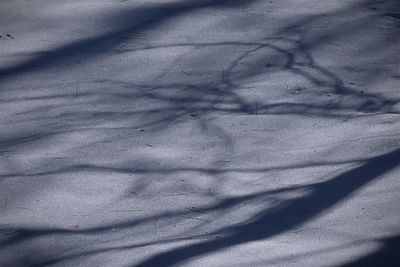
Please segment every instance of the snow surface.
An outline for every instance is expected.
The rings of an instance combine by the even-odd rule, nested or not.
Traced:
[[[400,1],[334,0],[328,1],[306,0],[265,1],[261,0],[135,1],[88,0],[50,1],[1,0],[0,6],[0,266],[311,266],[400,266],[398,251],[400,244],[400,63]]]

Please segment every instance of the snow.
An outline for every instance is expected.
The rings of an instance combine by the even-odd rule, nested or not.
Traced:
[[[392,14],[400,14],[398,1],[341,0],[323,1],[302,0],[274,1],[251,0],[245,1],[208,0],[192,1],[92,1],[6,0],[0,4],[0,266],[400,266],[398,255],[400,224],[400,151],[400,47],[399,18]]]

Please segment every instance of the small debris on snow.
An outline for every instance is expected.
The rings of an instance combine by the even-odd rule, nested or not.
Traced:
[[[0,39],[15,39],[15,37],[10,34],[1,34],[0,37]]]
[[[189,210],[194,212],[205,213],[205,214],[208,213],[208,212],[196,209],[195,207],[190,207],[192,208],[186,208]]]

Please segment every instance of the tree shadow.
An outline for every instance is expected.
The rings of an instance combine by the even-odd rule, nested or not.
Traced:
[[[400,247],[400,236],[393,236],[379,240],[381,248],[374,252],[370,254],[345,264],[339,266],[344,267],[362,267],[383,266],[392,267],[399,266],[400,262],[400,257],[398,252]]]
[[[65,65],[70,63],[75,59],[76,55],[85,54],[85,60],[107,53],[119,44],[123,42],[128,38],[132,38],[136,34],[158,26],[172,18],[204,8],[227,8],[239,6],[245,6],[256,0],[245,1],[241,0],[227,1],[229,0],[206,0],[189,3],[185,1],[180,1],[164,4],[155,4],[148,6],[136,8],[132,10],[128,10],[112,21],[115,25],[115,30],[93,37],[67,44],[57,48],[51,51],[37,56],[29,60],[3,70],[0,69],[0,79],[11,78],[24,73],[47,68],[56,65]]]
[[[353,169],[327,181],[313,186],[311,192],[304,197],[291,200],[274,209],[253,216],[253,218],[239,225],[233,225],[229,228],[224,230],[224,236],[218,239],[199,243],[170,250],[156,255],[135,266],[170,266],[181,263],[194,258],[217,252],[224,249],[249,242],[269,238],[276,235],[298,226],[312,219],[331,208],[347,197],[356,190],[378,178],[385,173],[397,167],[400,162],[400,150],[396,150],[386,154],[372,158],[359,167]],[[286,224],[282,225],[283,220]]]
[[[131,130],[133,135],[139,135],[141,131],[161,132],[188,121],[205,136],[223,140],[217,148],[229,155],[235,148],[235,141],[229,133],[213,123],[210,117],[217,115],[302,115],[345,120],[352,117],[396,113],[399,99],[376,93],[368,93],[344,80],[335,71],[314,60],[313,50],[322,44],[334,40],[337,35],[350,35],[361,30],[355,26],[345,30],[345,22],[318,34],[306,41],[294,35],[306,32],[307,27],[322,18],[320,14],[287,24],[272,35],[256,41],[175,42],[171,44],[145,45],[134,48],[117,48],[117,54],[147,52],[159,49],[186,49],[190,52],[180,59],[181,69],[172,70],[174,81],[166,79],[168,72],[178,64],[174,60],[156,80],[139,83],[106,78],[92,83],[101,88],[95,92],[57,95],[28,99],[48,101],[63,99],[69,100],[50,107],[46,104],[26,112],[41,115],[31,120],[64,122],[58,123],[56,129],[45,130],[41,133],[27,133],[0,140],[0,146],[8,151],[19,149],[21,145],[40,142],[72,132],[102,129],[102,124],[111,121],[117,125],[107,128],[113,130]],[[159,220],[171,221],[189,217],[194,212],[214,212],[220,215],[234,211],[245,201],[256,201],[263,202],[265,198],[290,192],[305,190],[305,196],[275,202],[274,206],[252,214],[251,218],[211,231],[204,235],[191,235],[184,237],[194,229],[210,224],[207,217],[195,218],[200,222],[192,228],[182,230],[178,236],[147,242],[102,248],[90,248],[89,251],[66,253],[34,260],[30,258],[21,261],[22,266],[43,266],[91,255],[98,255],[105,252],[126,250],[160,244],[169,244],[187,240],[195,242],[154,255],[141,262],[137,266],[168,266],[182,263],[239,245],[280,235],[311,221],[346,199],[355,191],[398,166],[400,155],[400,150],[362,161],[361,165],[327,181],[283,188],[275,191],[266,190],[239,197],[215,197],[214,203],[194,208],[172,210],[137,219],[131,218],[103,226],[76,229],[24,228],[2,227],[5,234],[0,242],[4,248],[15,246],[24,242],[45,237],[74,237],[81,234],[90,237],[104,234],[117,229],[121,237],[134,228]],[[256,1],[225,1],[201,1],[194,3],[179,2],[129,10],[120,19],[116,18],[115,30],[102,35],[68,44],[10,68],[0,71],[0,81],[38,70],[45,70],[54,66],[68,64],[78,55],[85,54],[87,60],[111,51],[127,38],[156,27],[173,18],[205,8],[241,8]],[[67,162],[61,167],[43,162],[43,170],[11,171],[1,175],[4,180],[18,177],[31,178],[63,174],[74,175],[81,172],[116,174],[170,175],[174,177],[177,173],[204,174],[215,178],[215,187],[222,183],[222,177],[229,177],[232,172],[244,175],[251,173],[262,174],[272,170],[285,170],[305,168],[303,164],[260,168],[231,168],[221,160],[213,160],[210,167],[159,167],[150,158],[133,162],[124,162],[116,166],[106,166],[90,162],[86,163]],[[288,95],[282,100],[248,98],[238,91],[246,88],[248,80],[262,76],[267,79],[281,73],[299,78],[307,87],[279,84],[279,90],[287,90]],[[334,19],[341,17],[341,13],[366,6],[366,1],[359,1],[347,11],[339,10],[334,14],[323,14]],[[223,67],[210,74],[206,71],[214,61],[222,62]],[[375,259],[375,255],[350,263],[359,266]],[[391,251],[398,242],[396,238],[384,240]],[[149,186],[153,181],[149,180],[141,183],[133,183],[132,187],[136,188]],[[360,47],[359,55],[364,56],[372,52],[367,47]],[[81,149],[106,140],[87,141]],[[90,104],[101,106],[88,111],[80,108]],[[347,162],[332,162],[313,165],[323,166],[343,164]],[[387,56],[382,51],[375,51],[382,62]],[[229,55],[228,60],[215,60],[224,53]],[[66,109],[64,113],[53,113],[54,109]],[[191,71],[190,67],[195,65],[200,71]],[[131,136],[112,136],[120,140]],[[243,49],[240,54],[229,51]],[[208,78],[199,81],[201,74]],[[11,103],[23,100],[11,99]],[[79,102],[71,104],[73,98]],[[383,254],[378,252],[377,259]]]
[[[172,249],[154,256],[135,266],[170,266],[183,263],[187,261],[252,241],[261,240],[290,231],[315,218],[337,205],[357,190],[377,179],[384,174],[396,168],[400,162],[400,150],[396,150],[389,153],[366,160],[358,167],[354,168],[326,181],[306,185],[302,188],[307,190],[307,195],[285,201],[274,207],[253,215],[250,219],[207,234],[199,236],[179,237],[147,243],[89,250],[78,254],[75,253],[48,259],[42,259],[37,263],[25,262],[23,266],[44,266],[70,259],[112,251],[118,251],[172,242],[194,240],[194,244]],[[95,236],[114,229],[126,234],[126,231],[141,224],[146,224],[155,220],[181,217],[190,214],[190,210],[162,214],[145,219],[128,221],[124,223],[97,228],[80,230],[56,229],[38,229],[26,230],[7,228],[2,231],[3,236],[1,244],[5,248],[23,242],[44,236],[71,236],[78,235]],[[293,190],[299,190],[303,186],[297,186],[274,191],[268,191],[236,198],[229,198],[219,201],[221,203],[208,207],[198,207],[202,212],[223,211],[232,210],[241,203]],[[366,263],[375,262],[389,253],[393,257],[393,252],[398,240],[395,238],[384,241],[385,245],[384,250],[360,260],[346,266],[361,266]],[[392,261],[397,258],[388,258]]]

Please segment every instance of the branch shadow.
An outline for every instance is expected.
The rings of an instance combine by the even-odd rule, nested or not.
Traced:
[[[399,266],[400,262],[400,257],[398,251],[400,247],[400,236],[393,236],[385,238],[379,240],[381,248],[374,252],[370,254],[355,260],[351,262],[340,265],[340,267],[366,267],[381,266],[394,267]]]
[[[307,189],[307,195],[285,201],[274,207],[254,215],[249,219],[240,223],[200,236],[178,237],[141,244],[111,247],[102,249],[94,249],[80,253],[75,253],[48,259],[43,258],[38,262],[25,261],[24,266],[44,266],[84,256],[95,255],[111,251],[118,251],[166,243],[193,240],[194,244],[178,247],[156,255],[134,266],[171,266],[211,254],[228,248],[254,241],[266,239],[292,230],[319,216],[344,200],[357,190],[377,179],[384,174],[398,167],[400,160],[400,150],[396,150],[389,153],[366,160],[358,167],[354,168],[326,181],[307,185],[302,189]],[[77,235],[95,236],[116,229],[126,234],[126,230],[156,220],[180,217],[190,214],[190,211],[179,211],[139,220],[97,228],[78,230],[58,229],[60,230],[41,229],[23,230],[10,228],[3,231],[2,247],[6,248],[20,242],[48,235],[53,236]],[[210,207],[201,207],[202,212],[221,211],[228,211],[243,202],[281,193],[285,191],[297,190],[303,188],[298,186],[275,191],[267,191],[242,197],[225,199]],[[373,255],[352,264],[364,264],[381,258],[383,252],[377,252],[376,257]],[[394,248],[393,241],[397,244],[397,238],[392,241],[388,239],[387,248],[391,252]]]
[[[128,38],[132,38],[136,34],[157,26],[172,18],[203,8],[228,8],[247,5],[256,0],[247,1],[239,0],[230,1],[226,0],[205,0],[193,2],[180,1],[164,4],[155,4],[148,6],[136,8],[127,11],[114,19],[115,30],[93,37],[67,44],[57,48],[47,53],[41,54],[34,58],[3,70],[0,69],[0,75],[1,79],[9,78],[39,69],[44,69],[59,64],[65,65],[73,61],[75,56],[81,54],[85,54],[85,58],[89,59],[111,51],[116,46]]]
[[[216,240],[212,240],[170,250],[166,252],[160,253],[134,266],[170,266],[181,263],[191,259],[213,253],[231,247],[253,241],[265,239],[277,235],[302,224],[314,218],[345,199],[347,197],[356,190],[378,178],[383,174],[397,167],[400,162],[400,150],[396,150],[386,154],[372,158],[361,166],[351,170],[318,185],[314,186],[308,195],[299,199],[292,200],[273,210],[269,210],[263,213],[255,215],[252,219],[240,225],[234,226],[225,230],[225,236]],[[300,216],[297,215],[304,210],[310,211]],[[282,221],[287,221],[286,225],[282,226]]]
[[[114,110],[79,111],[79,105],[68,103],[56,106],[72,108],[69,113],[53,114],[47,109],[40,109],[30,111],[46,114],[40,120],[54,120],[69,119],[73,121],[47,133],[23,135],[0,141],[0,145],[7,149],[18,149],[19,145],[46,140],[46,138],[71,131],[77,131],[74,127],[83,126],[77,130],[97,129],[97,125],[114,119],[122,122],[123,126],[109,129],[148,129],[159,131],[190,120],[206,135],[223,139],[222,147],[227,154],[234,149],[234,142],[229,134],[207,120],[205,116],[218,114],[241,115],[301,114],[326,118],[347,118],[358,112],[356,116],[397,112],[394,106],[399,103],[399,99],[389,99],[382,95],[363,92],[347,84],[335,73],[314,60],[311,50],[322,42],[333,38],[342,29],[334,29],[307,43],[299,39],[281,36],[297,33],[301,25],[306,27],[314,18],[310,18],[287,27],[273,37],[267,37],[258,42],[177,43],[165,45],[150,45],[133,49],[120,49],[118,53],[130,53],[166,48],[192,48],[200,53],[190,53],[186,67],[201,61],[205,68],[220,52],[228,47],[246,47],[246,51],[237,56],[232,56],[222,71],[205,82],[187,81],[183,79],[168,83],[161,79],[157,82],[148,82],[144,84],[110,80],[96,81],[114,87],[124,87],[128,91],[103,93],[93,101],[90,94],[83,94],[78,97],[87,101],[79,104],[96,103],[106,104]],[[387,154],[365,160],[362,165],[324,182],[289,188],[276,192],[267,191],[236,198],[217,199],[213,205],[201,207],[202,211],[223,213],[236,208],[241,202],[255,200],[278,193],[301,189],[309,190],[305,196],[285,201],[271,208],[255,214],[250,219],[202,236],[177,237],[134,245],[119,246],[57,256],[37,260],[27,259],[20,265],[27,266],[44,266],[84,256],[148,246],[185,240],[196,240],[194,244],[179,247],[157,254],[138,264],[137,266],[169,266],[182,263],[252,241],[267,239],[284,233],[316,218],[348,197],[357,190],[399,165],[400,151],[396,150]],[[111,32],[64,46],[16,66],[0,71],[0,79],[7,79],[36,70],[49,68],[55,64],[66,64],[78,54],[84,53],[90,58],[107,52],[118,45],[124,38],[160,25],[165,21],[202,8],[219,8],[242,7],[253,1],[202,1],[194,3],[180,2],[127,11],[126,17],[140,18]],[[324,93],[310,92],[308,100],[276,102],[248,99],[235,91],[242,88],[247,79],[260,75],[286,72],[304,79]],[[255,172],[264,173],[274,168],[244,169],[232,169],[214,161],[211,168],[158,168],[146,162],[140,162],[134,167],[129,168],[117,167],[113,168],[92,164],[72,164],[60,169],[53,166],[51,171],[17,172],[1,175],[0,178],[27,177],[76,173],[80,171],[132,174],[155,174],[173,175],[178,172],[203,173],[219,178],[227,173],[236,172],[243,174]],[[123,231],[157,220],[180,218],[191,214],[192,210],[176,210],[169,212],[161,213],[136,220],[132,219],[111,225],[80,230],[60,229],[16,229],[5,227],[5,237],[0,243],[5,247],[46,236],[97,235],[116,229]],[[134,106],[142,100],[162,104],[160,108],[148,105],[140,109],[120,110],[120,104]],[[347,266],[360,266],[381,257],[382,253],[378,252]],[[391,251],[398,242],[397,238],[383,240]],[[277,167],[277,169],[297,169],[303,165]],[[337,96],[337,101],[325,100],[328,94]],[[211,52],[204,58],[203,49],[215,49]],[[297,94],[304,89],[297,87],[289,89]],[[131,122],[133,116],[139,116],[139,120]],[[202,221],[198,226],[205,225],[208,221]],[[61,97],[74,98],[74,94]],[[43,97],[43,101],[53,97]],[[188,77],[193,74],[182,73]],[[339,102],[347,98],[348,102]]]

